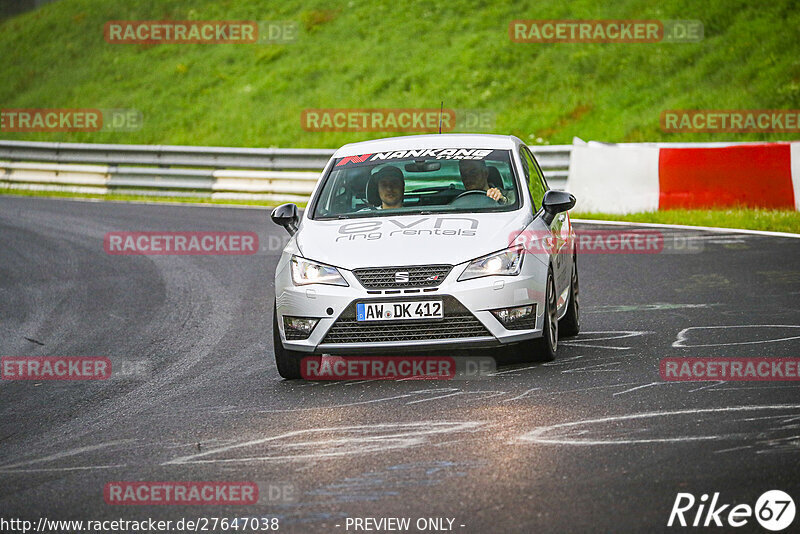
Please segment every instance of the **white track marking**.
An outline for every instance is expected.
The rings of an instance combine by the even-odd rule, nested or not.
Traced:
[[[578,372],[620,372],[620,369],[598,369],[598,368],[607,366],[612,365],[618,365],[624,362],[608,362],[606,363],[598,364],[580,368],[568,369],[561,371],[562,374]]]
[[[754,447],[751,445],[745,445],[747,446],[742,446],[725,449],[714,451],[716,455],[717,454],[742,450],[748,449]]]
[[[725,381],[716,381],[712,383],[711,384],[705,385],[695,389],[689,390],[690,393],[693,392],[710,389],[719,385],[725,383]]]
[[[582,336],[562,342],[562,345],[576,347],[599,348],[613,350],[631,350],[631,347],[620,347],[596,344],[595,342],[636,337],[655,333],[651,331],[593,331],[589,332],[581,332]],[[588,338],[583,338],[582,335],[600,334],[600,337]]]
[[[621,384],[612,384],[599,386],[595,386],[570,390],[566,390],[562,391],[556,390],[551,391],[543,390],[541,394],[550,395],[556,394],[561,395],[571,393],[581,393],[592,390],[601,389],[607,389],[619,387],[632,386],[637,385],[637,383],[623,383]]]
[[[433,401],[441,399],[458,395],[462,395],[466,392],[460,391],[456,391],[451,393],[450,393],[436,397],[421,399],[416,400],[405,403],[407,405],[415,404],[425,402]]]
[[[735,419],[735,421],[743,421],[747,422],[754,421],[762,421],[772,419],[782,419],[781,424],[789,422],[795,420],[800,419],[800,417],[796,416],[792,416],[780,415],[774,416],[747,417],[743,418]]]
[[[534,369],[540,366],[541,365],[529,365],[531,366],[527,366],[519,368],[515,368],[501,371],[497,371],[492,374],[491,376],[496,376],[506,374],[527,370]]]
[[[645,388],[657,385],[663,385],[668,383],[666,382],[654,382],[652,383],[646,384],[638,386],[619,392],[613,394],[612,396],[615,396],[631,392]]]
[[[631,350],[631,347],[618,347],[599,345],[593,345],[584,343],[570,342],[563,342],[560,344],[573,347],[597,348],[613,350]]]
[[[708,308],[714,306],[718,306],[718,304],[681,304],[659,303],[653,304],[627,305],[617,305],[597,306],[584,308],[584,312],[592,314],[597,313],[616,313],[629,312],[652,311],[668,311],[685,309],[690,308]]]
[[[124,440],[120,440],[94,445],[76,448],[36,459],[19,462],[8,465],[0,466],[0,470],[5,470],[12,469],[17,467],[50,461],[81,454],[122,444],[130,443],[136,441],[135,439],[128,439]]]
[[[541,367],[561,366],[569,364],[577,360],[584,358],[584,355],[578,355],[565,358],[559,358],[554,361],[541,364]]]
[[[433,400],[438,400],[442,398],[449,397],[457,395],[484,395],[485,400],[486,399],[508,394],[504,391],[492,390],[477,390],[475,391],[459,391],[451,394],[445,395],[428,399],[423,399],[406,403],[406,405],[413,404],[421,402],[425,402]]]
[[[718,346],[730,346],[769,343],[800,339],[800,335],[774,339],[740,342],[701,344],[688,345],[684,343],[687,341],[688,332],[694,330],[709,330],[722,329],[724,330],[736,328],[777,328],[800,329],[800,325],[731,325],[727,326],[713,326],[691,327],[681,330],[677,335],[676,341],[672,343],[672,347],[677,348],[711,347]]]
[[[519,437],[519,441],[543,444],[576,445],[622,445],[646,443],[679,443],[699,441],[712,441],[732,437],[728,435],[690,436],[681,436],[669,438],[617,439],[576,439],[565,437],[546,438],[546,434],[554,430],[565,429],[587,425],[610,423],[623,421],[679,415],[692,415],[700,413],[719,413],[760,410],[795,409],[800,409],[800,405],[766,405],[762,406],[746,406],[684,410],[652,412],[584,420],[539,427]]]
[[[526,396],[530,393],[537,390],[541,390],[543,388],[536,387],[538,388],[532,388],[517,396],[509,399],[504,400],[503,402],[509,402],[513,401],[518,400]]]
[[[87,466],[53,468],[32,468],[10,469],[6,469],[0,468],[0,473],[25,473],[48,472],[64,472],[86,470],[94,470],[120,468],[127,467],[127,464],[119,464],[115,465]]]
[[[726,232],[771,237],[779,237],[800,239],[800,234],[791,233],[753,230],[715,227],[695,226],[655,223],[641,223],[622,221],[613,221],[582,219],[571,219],[572,222],[584,224],[599,225],[635,226],[661,228],[665,228],[687,230],[699,230],[713,232]]]
[[[480,422],[451,422],[424,421],[407,423],[393,423],[338,427],[317,428],[293,431],[275,436],[242,442],[201,453],[181,457],[165,462],[160,465],[178,465],[198,463],[219,463],[300,460],[317,459],[324,457],[336,457],[408,448],[428,443],[426,438],[431,435],[473,431],[484,424]],[[270,455],[238,458],[206,458],[211,455],[217,455],[244,448],[272,443],[275,453]],[[300,442],[284,442],[292,437],[320,434],[323,439]],[[339,432],[349,434],[339,438],[331,438],[330,434]],[[298,447],[305,447],[309,452],[295,452]],[[381,431],[390,433],[381,435]]]
[[[441,389],[428,389],[413,391],[408,393],[362,401],[357,401],[341,404],[326,404],[318,406],[281,409],[261,409],[255,410],[255,413],[286,413],[302,411],[338,408],[363,405],[402,399],[416,396],[421,394],[432,393],[440,393],[449,391],[453,391],[458,388],[443,388]]]
[[[633,337],[642,336],[648,334],[652,334],[655,332],[649,331],[591,331],[587,332],[581,332],[581,335],[598,334],[604,334],[604,336],[590,339],[579,339],[577,340],[583,342],[596,341],[603,341],[615,339],[623,339]],[[566,344],[572,341],[565,341]]]

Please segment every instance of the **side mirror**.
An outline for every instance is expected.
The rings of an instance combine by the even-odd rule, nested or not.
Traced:
[[[573,195],[565,191],[553,190],[548,190],[544,195],[542,203],[544,211],[543,218],[544,222],[548,225],[552,223],[556,215],[559,213],[567,211],[574,207],[576,199]]]
[[[293,235],[297,232],[299,220],[298,207],[292,203],[287,203],[277,207],[272,211],[270,216],[272,221],[276,224],[285,228],[290,235]]]

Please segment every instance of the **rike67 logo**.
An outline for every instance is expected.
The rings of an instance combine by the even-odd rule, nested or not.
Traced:
[[[771,490],[762,494],[757,500],[754,507],[747,504],[722,504],[719,492],[715,492],[709,501],[709,494],[703,494],[698,501],[692,493],[678,493],[673,506],[666,526],[695,527],[741,527],[746,525],[755,517],[756,521],[764,528],[770,531],[782,531],[789,527],[794,520],[796,511],[795,504],[791,496],[781,490]]]

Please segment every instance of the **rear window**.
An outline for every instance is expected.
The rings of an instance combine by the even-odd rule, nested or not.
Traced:
[[[520,207],[519,192],[510,151],[475,148],[429,149],[409,150],[351,156],[337,159],[329,172],[323,178],[323,184],[310,214],[313,219],[376,217],[391,215],[424,213],[509,211]]]

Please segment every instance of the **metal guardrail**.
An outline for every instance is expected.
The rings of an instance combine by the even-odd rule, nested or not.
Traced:
[[[216,198],[239,198],[287,201],[303,201],[310,195],[321,171],[335,151],[330,149],[299,149],[90,144],[12,141],[0,140],[0,187],[81,192],[119,192],[164,196],[202,196]],[[530,147],[552,187],[564,187],[568,175],[571,145]]]
[[[113,165],[181,166],[223,168],[243,168],[273,170],[322,170],[334,151],[329,149],[234,148],[222,147],[98,144],[32,142],[0,140],[0,159],[22,161],[42,161],[62,163],[99,163]]]

